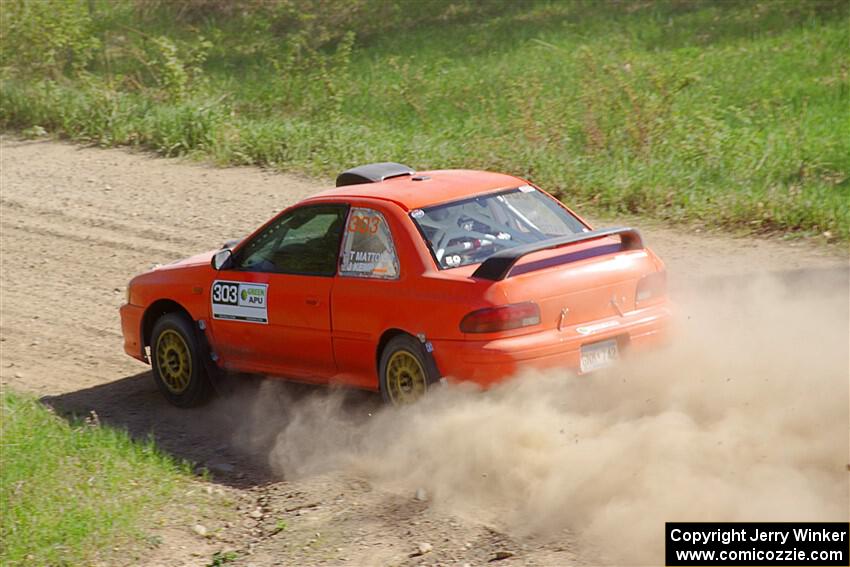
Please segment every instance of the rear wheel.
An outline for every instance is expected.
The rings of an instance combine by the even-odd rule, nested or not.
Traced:
[[[151,359],[153,375],[157,386],[169,402],[179,407],[191,407],[200,405],[208,399],[212,392],[212,386],[199,355],[199,346],[190,320],[184,314],[170,313],[161,317],[154,325],[151,340]]]
[[[395,406],[411,404],[421,398],[439,377],[429,370],[429,365],[426,360],[424,350],[421,343],[411,336],[407,335],[399,335],[390,340],[382,351],[379,367],[379,383],[382,396],[385,402]]]

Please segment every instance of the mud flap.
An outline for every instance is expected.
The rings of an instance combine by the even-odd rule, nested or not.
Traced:
[[[227,375],[225,371],[217,365],[213,359],[212,350],[206,332],[206,323],[202,320],[196,322],[195,330],[196,334],[197,342],[199,346],[199,354],[202,360],[209,380],[218,395],[223,396],[227,396],[233,392],[233,386],[232,381],[227,379]]]
[[[429,384],[441,383],[442,376],[437,365],[435,358],[433,355],[433,344],[429,341],[421,341],[422,347],[422,352],[425,363],[426,369],[425,369],[429,378]]]

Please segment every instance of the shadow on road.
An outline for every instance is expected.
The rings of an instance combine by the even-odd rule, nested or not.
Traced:
[[[350,411],[367,413],[376,409],[381,404],[376,394],[354,390],[339,390],[256,377],[238,377],[233,391],[223,396],[217,396],[203,407],[183,409],[170,405],[158,391],[149,371],[101,385],[56,396],[47,396],[40,400],[67,418],[88,416],[93,410],[103,425],[124,429],[135,439],[153,439],[160,450],[192,463],[199,472],[204,468],[210,471],[215,481],[231,486],[243,488],[281,480],[269,467],[268,457],[278,432],[287,422],[286,409],[307,396],[341,395],[343,405]],[[260,396],[266,400],[262,407],[279,409],[282,415],[258,415],[256,402]],[[286,402],[268,404],[269,396],[278,396]],[[246,429],[253,432],[248,440],[244,433]]]

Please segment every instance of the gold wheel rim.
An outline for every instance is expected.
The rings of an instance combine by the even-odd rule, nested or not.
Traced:
[[[192,374],[192,362],[189,348],[183,337],[175,330],[169,329],[162,332],[158,337],[156,346],[157,366],[162,381],[169,391],[176,394],[181,394],[188,388]]]
[[[418,359],[411,353],[403,349],[394,353],[388,361],[386,371],[386,380],[389,397],[392,403],[396,405],[410,404],[419,399],[425,392],[427,388],[424,369]]]

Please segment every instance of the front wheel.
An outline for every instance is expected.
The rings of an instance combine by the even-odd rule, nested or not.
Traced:
[[[382,396],[385,402],[396,406],[410,404],[420,399],[439,378],[434,372],[429,370],[430,366],[426,360],[424,351],[421,343],[411,336],[407,335],[399,335],[390,340],[382,351],[379,366],[379,383]]]
[[[190,321],[186,316],[178,313],[169,313],[158,319],[153,329],[151,341],[151,359],[153,375],[158,388],[169,402],[178,407],[192,407],[200,405],[208,399],[212,392],[212,385],[206,372],[199,354],[199,346]]]

